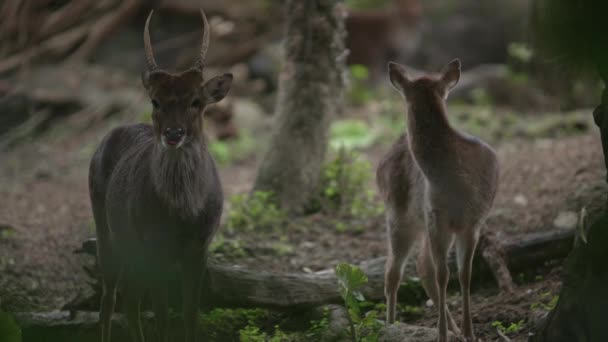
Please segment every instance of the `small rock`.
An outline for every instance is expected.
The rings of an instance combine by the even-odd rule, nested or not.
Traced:
[[[313,242],[309,241],[305,241],[301,243],[301,247],[308,249],[311,249],[315,247],[315,244]]]
[[[522,194],[517,194],[514,198],[513,200],[515,204],[517,204],[521,206],[526,206],[528,203],[528,201],[526,197]]]
[[[564,211],[559,213],[553,222],[553,224],[556,228],[563,229],[571,229],[575,228],[578,222],[578,214],[572,211]]]
[[[428,307],[432,307],[434,304],[432,300],[430,299],[428,299],[425,303],[426,306]]]

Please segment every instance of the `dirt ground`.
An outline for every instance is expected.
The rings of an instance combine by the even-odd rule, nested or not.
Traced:
[[[0,293],[2,306],[9,310],[54,310],[76,297],[87,285],[88,278],[81,269],[87,257],[72,253],[84,239],[95,236],[86,181],[88,160],[95,146],[112,123],[105,122],[75,134],[62,135],[51,132],[0,157]],[[580,135],[557,139],[510,141],[497,147],[502,169],[500,189],[487,228],[506,235],[552,228],[564,224],[557,218],[565,213],[577,214],[583,206],[600,203],[606,190],[599,137],[595,130]],[[310,226],[287,233],[287,241],[294,249],[279,255],[269,250],[262,240],[258,246],[244,246],[247,256],[232,261],[249,267],[284,272],[307,272],[330,268],[341,262],[357,263],[363,260],[386,255],[383,218],[379,216],[366,222],[362,231],[341,233],[321,219],[310,218]],[[485,342],[498,339],[492,321],[515,322],[524,319],[526,324],[515,340],[524,339],[529,329],[528,322],[532,313],[530,307],[544,293],[557,293],[559,286],[559,268],[545,270],[537,281],[522,285],[515,296],[495,296],[496,289],[481,289],[473,295],[475,327]],[[247,191],[254,180],[256,160],[250,159],[230,166],[222,167],[220,171],[227,195]],[[388,147],[376,146],[364,151],[374,167]],[[434,310],[428,307],[418,324],[434,326]]]

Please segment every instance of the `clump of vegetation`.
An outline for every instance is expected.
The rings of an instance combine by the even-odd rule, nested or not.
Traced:
[[[216,161],[220,164],[229,164],[246,158],[252,155],[255,150],[256,145],[251,135],[246,133],[242,133],[235,139],[224,141],[215,140],[209,143],[209,150]]]
[[[239,339],[240,330],[245,329],[250,326],[261,326],[273,320],[269,311],[262,309],[224,309],[216,308],[207,313],[199,315],[199,324],[206,335],[206,340],[217,341],[227,341]]]
[[[404,279],[400,285],[399,294],[400,302],[405,303],[411,306],[416,306],[421,304],[425,302],[427,298],[427,295],[423,287],[419,278],[415,277],[409,277],[408,279]]]
[[[269,335],[269,334],[265,332],[260,330],[260,328],[254,325],[249,325],[239,331],[239,342],[286,342],[293,340],[286,333],[282,331],[278,325],[276,325],[273,333]]]
[[[21,330],[12,316],[4,311],[0,310],[0,341],[9,342],[22,342],[22,337]]]
[[[371,131],[367,123],[361,120],[351,119],[344,120],[338,120],[333,123],[330,128],[330,146],[335,149],[346,148],[351,149],[368,147],[374,143],[376,139],[376,135]]]
[[[350,326],[349,334],[353,342],[368,342],[377,341],[379,331],[382,326],[382,322],[377,319],[378,315],[378,311],[374,310],[367,311],[364,315],[362,312],[362,304],[365,299],[360,290],[368,281],[368,279],[361,269],[356,266],[343,263],[338,265],[335,270],[338,281],[340,294],[344,301]]]
[[[316,341],[321,340],[323,333],[328,329],[329,325],[329,308],[324,306],[323,313],[323,317],[318,320],[314,320],[309,323],[311,323],[309,328],[305,334],[306,340],[311,341]]]
[[[391,2],[388,0],[346,0],[345,3],[349,8],[356,9],[373,9],[382,7],[386,5]]]
[[[287,217],[285,212],[279,208],[275,200],[272,192],[256,191],[251,194],[240,194],[232,196],[230,200],[231,208],[228,214],[227,226],[228,232],[232,233],[240,231],[262,231],[271,232],[279,230],[286,222]]]
[[[232,239],[226,238],[220,231],[213,240],[210,246],[210,252],[216,256],[226,256],[232,258],[241,258],[246,256],[247,254],[245,250],[242,245],[241,241],[237,239]]]
[[[321,211],[332,214],[333,217],[345,219],[352,218],[366,218],[382,213],[382,206],[380,202],[375,200],[373,191],[368,187],[371,173],[372,175],[370,162],[359,160],[355,152],[341,147],[338,151],[334,159],[325,164],[322,169],[320,191],[317,204]]]
[[[545,292],[541,294],[540,295],[539,301],[532,304],[531,303],[531,308],[532,310],[536,310],[541,309],[541,310],[550,311],[554,309],[559,299],[559,295],[554,295],[553,296],[551,292]]]
[[[523,327],[525,321],[521,320],[517,322],[510,323],[509,325],[506,325],[502,322],[497,320],[497,321],[492,322],[492,326],[498,329],[498,330],[504,334],[518,333]]]
[[[373,93],[370,89],[369,85],[367,84],[369,79],[369,71],[367,67],[363,65],[354,64],[350,66],[350,88],[348,94],[348,98],[352,104],[357,105],[362,105],[367,103],[373,99]]]

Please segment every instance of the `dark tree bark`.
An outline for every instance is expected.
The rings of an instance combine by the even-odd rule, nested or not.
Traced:
[[[530,340],[537,342],[579,342],[608,341],[608,330],[605,326],[606,320],[606,308],[608,308],[608,251],[608,216],[605,211],[604,216],[587,229],[583,230],[580,234],[586,234],[586,242],[580,237],[567,260],[563,278],[563,284],[556,307],[547,317],[536,336]],[[593,111],[594,119],[600,130],[605,162],[608,171],[608,88],[605,88],[602,97],[602,103]],[[608,74],[601,73],[606,84]]]
[[[604,216],[582,233],[588,237],[578,241],[568,258],[564,272],[562,288],[557,306],[540,326],[535,336],[531,340],[539,342],[586,341],[608,341],[608,331],[605,326],[608,303],[608,227],[608,212],[604,211]],[[608,2],[600,0],[561,1],[557,0],[535,0],[532,23],[536,37],[536,45],[544,50],[564,68],[594,71],[598,74],[604,83],[604,90],[600,104],[593,112],[594,120],[600,131],[606,169],[608,169],[608,75],[608,36],[605,32]]]
[[[607,293],[608,285],[608,245],[608,216],[604,216],[590,227],[586,243],[579,241],[569,257],[565,269],[562,288],[556,308],[550,313],[537,335],[530,340],[534,342],[595,342],[608,341],[608,329],[606,329],[606,310],[608,306],[608,297]]]
[[[345,31],[344,26],[345,13],[340,0],[287,0],[285,5],[286,27],[283,67],[279,77],[279,91],[276,108],[274,128],[269,143],[259,167],[254,190],[270,191],[274,193],[279,204],[290,212],[299,212],[309,201],[316,189],[327,146],[329,121],[332,115],[340,110],[343,86],[346,54],[344,46]]]

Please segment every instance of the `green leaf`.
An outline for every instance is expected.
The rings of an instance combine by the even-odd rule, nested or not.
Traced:
[[[336,266],[336,275],[340,284],[345,288],[353,292],[357,290],[368,282],[368,278],[359,267],[351,265],[344,263],[342,263]]]

